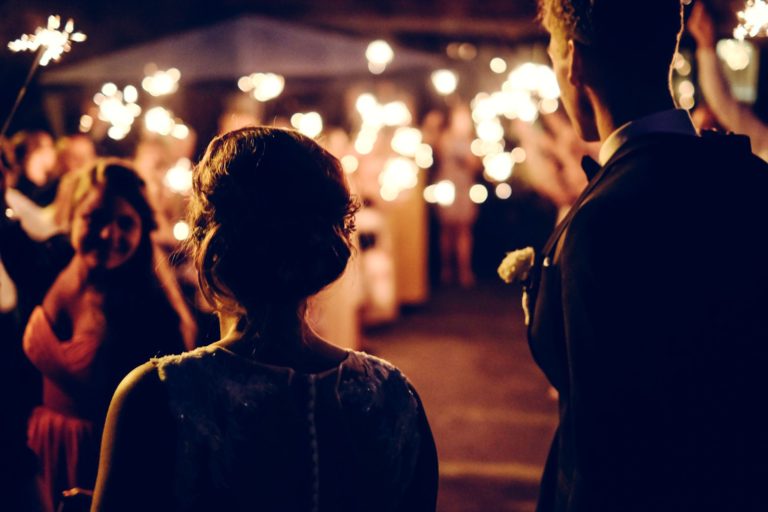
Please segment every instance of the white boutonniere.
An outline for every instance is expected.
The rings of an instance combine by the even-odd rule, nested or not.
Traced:
[[[526,248],[513,251],[508,253],[501,263],[498,268],[498,273],[502,280],[508,284],[517,283],[523,283],[528,279],[535,260],[535,251],[531,246]]]
[[[523,284],[529,279],[531,270],[535,263],[535,250],[530,246],[525,248],[509,252],[498,267],[498,273],[502,280],[508,284],[519,283]],[[525,315],[525,325],[530,325],[530,310],[529,297],[524,288],[522,300],[522,304]]]

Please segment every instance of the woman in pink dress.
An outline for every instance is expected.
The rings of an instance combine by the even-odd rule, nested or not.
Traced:
[[[185,350],[185,336],[194,335],[189,313],[170,275],[158,273],[159,260],[150,236],[155,226],[152,210],[144,195],[144,184],[133,170],[115,161],[105,161],[78,176],[69,202],[70,240],[74,252],[69,260],[60,261],[63,267],[39,305],[33,309],[24,336],[24,351],[43,376],[43,404],[34,410],[28,423],[28,443],[40,460],[38,480],[46,511],[56,510],[65,490],[77,487],[91,490],[95,482],[101,433],[110,398],[120,380],[136,365],[154,355],[177,353]],[[17,256],[28,254],[28,265],[34,272],[34,245],[17,229],[15,243],[2,249]]]

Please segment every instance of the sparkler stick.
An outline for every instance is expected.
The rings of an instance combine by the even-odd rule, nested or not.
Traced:
[[[72,19],[68,20],[63,30],[61,30],[61,17],[51,15],[48,19],[47,27],[38,27],[34,34],[24,34],[18,39],[8,43],[9,49],[14,52],[27,51],[36,51],[36,56],[11,110],[7,116],[0,130],[0,139],[5,135],[15,114],[18,109],[35,74],[39,66],[45,66],[52,61],[58,61],[62,54],[70,51],[72,43],[85,41],[86,37],[82,32],[74,32],[74,23]]]

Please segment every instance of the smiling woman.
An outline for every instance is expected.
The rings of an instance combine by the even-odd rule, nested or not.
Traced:
[[[17,283],[27,291],[24,272],[50,273],[53,281],[32,311],[24,336],[24,352],[43,376],[43,404],[32,412],[28,428],[28,443],[40,460],[39,485],[46,510],[56,510],[63,491],[75,487],[93,489],[102,427],[110,398],[120,380],[130,369],[156,355],[182,352],[194,333],[188,312],[171,277],[155,269],[163,269],[150,235],[155,228],[154,213],[144,195],[144,183],[131,168],[117,161],[107,159],[88,171],[77,173],[61,190],[56,205],[73,250],[54,264],[55,270],[32,267],[33,256],[40,247],[26,238],[18,226],[5,222],[0,239],[0,251]]]

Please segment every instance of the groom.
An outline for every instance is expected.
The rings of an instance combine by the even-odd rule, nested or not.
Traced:
[[[539,512],[655,512],[768,510],[768,425],[761,420],[768,405],[768,167],[751,154],[748,138],[734,135],[698,134],[686,111],[676,109],[670,90],[670,69],[683,25],[680,0],[539,0],[543,23],[551,38],[549,49],[568,115],[585,140],[602,142],[599,165],[592,161],[589,185],[539,257],[529,293],[533,310],[529,336],[534,357],[559,393],[560,422],[545,469],[538,508]]]

